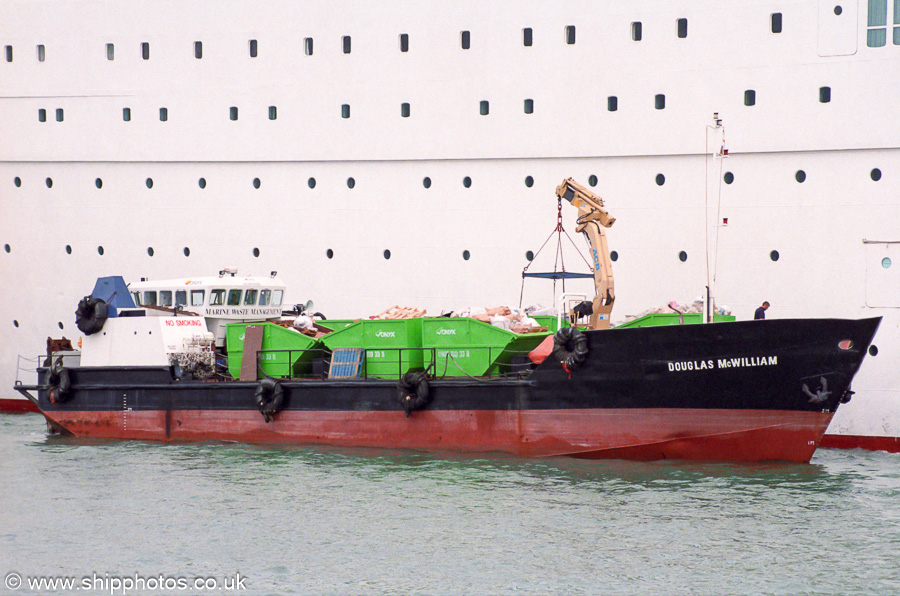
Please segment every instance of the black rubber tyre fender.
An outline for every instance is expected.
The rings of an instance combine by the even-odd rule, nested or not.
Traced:
[[[558,330],[554,336],[554,348],[553,352],[555,356],[566,368],[570,372],[576,370],[586,359],[588,352],[588,338],[580,329],[574,327],[564,327]]]
[[[424,408],[430,400],[430,387],[428,381],[427,372],[406,372],[398,382],[399,403],[409,417],[411,412],[417,410]]]
[[[255,402],[259,410],[267,423],[272,421],[277,413],[280,412],[283,406],[283,389],[280,383],[276,379],[267,377],[260,380],[257,386],[254,397]]]
[[[79,303],[76,312],[76,324],[79,330],[87,335],[91,335],[100,331],[108,317],[108,306],[103,300],[89,296],[85,296]]]

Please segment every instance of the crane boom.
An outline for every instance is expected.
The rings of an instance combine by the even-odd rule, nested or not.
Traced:
[[[593,263],[595,292],[589,326],[593,329],[608,329],[610,325],[610,317],[615,299],[612,269],[607,242],[603,229],[611,227],[616,220],[605,210],[603,199],[570,178],[566,178],[556,189],[556,196],[561,199],[565,199],[578,209],[576,232],[584,233],[591,247],[591,256]]]

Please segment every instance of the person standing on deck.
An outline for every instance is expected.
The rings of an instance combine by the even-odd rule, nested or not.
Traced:
[[[767,309],[768,309],[770,305],[768,301],[764,301],[761,306],[756,309],[754,316],[754,320],[765,320],[765,313]]]

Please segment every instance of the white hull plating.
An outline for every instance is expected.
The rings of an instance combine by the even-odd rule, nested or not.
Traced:
[[[526,251],[536,251],[555,223],[554,186],[568,176],[586,184],[592,175],[617,224],[610,230],[617,298],[612,321],[673,300],[692,302],[707,286],[707,244],[717,299],[745,320],[766,299],[769,317],[885,317],[855,384],[856,397],[835,416],[830,433],[900,438],[900,153],[895,101],[900,93],[900,45],[894,45],[890,13],[884,47],[868,47],[868,3],[836,2],[716,2],[369,3],[234,2],[224,11],[218,2],[1,2],[0,95],[0,267],[6,288],[0,295],[0,379],[11,395],[17,354],[38,355],[48,335],[78,338],[73,309],[99,275],[119,274],[128,279],[190,276],[233,265],[244,274],[277,274],[289,287],[286,304],[312,299],[328,317],[371,315],[399,303],[440,310],[517,303]],[[715,111],[724,120],[729,158],[708,157],[718,145],[707,128]],[[533,280],[525,289],[525,303],[550,302],[550,287]],[[772,13],[782,13],[783,31],[772,33]],[[678,19],[687,19],[687,37],[678,38]],[[641,41],[631,39],[634,22],[642,23]],[[532,28],[533,46],[523,45],[524,28]],[[574,210],[566,210],[564,224],[574,230]],[[462,31],[470,31],[470,49],[461,49]],[[568,26],[575,26],[575,44],[566,43]],[[408,34],[408,52],[401,52],[400,34]],[[590,292],[589,279],[569,289]],[[585,268],[570,254],[567,268]],[[305,38],[313,39],[313,55],[305,53]]]

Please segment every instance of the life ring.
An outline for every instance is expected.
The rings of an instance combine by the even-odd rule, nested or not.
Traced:
[[[272,421],[277,413],[283,408],[283,389],[280,384],[275,378],[267,377],[259,381],[254,397],[256,405],[267,423]]]
[[[105,322],[108,317],[108,306],[103,300],[89,296],[85,296],[79,303],[76,312],[76,324],[79,330],[88,335],[96,333],[102,329]]]
[[[576,327],[572,326],[559,329],[554,336],[554,348],[553,352],[567,371],[571,372],[577,369],[584,361],[588,353],[588,339],[586,335]]]
[[[430,389],[426,372],[406,372],[398,383],[399,400],[401,407],[406,411],[406,418],[413,411],[421,409],[430,401]]]

